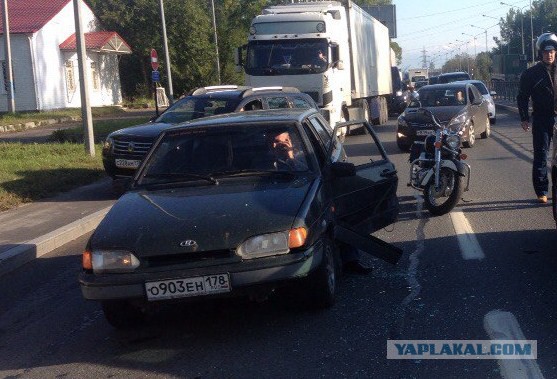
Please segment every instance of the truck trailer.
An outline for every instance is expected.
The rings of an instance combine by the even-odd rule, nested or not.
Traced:
[[[245,84],[251,86],[293,86],[310,95],[317,103],[332,126],[339,122],[357,119],[365,119],[375,124],[385,123],[388,119],[387,99],[392,94],[391,65],[391,52],[388,28],[368,14],[350,0],[338,1],[313,1],[267,7],[252,20],[247,44],[239,48],[236,55],[237,70],[245,72]]]

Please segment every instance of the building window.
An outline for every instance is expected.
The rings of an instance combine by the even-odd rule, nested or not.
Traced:
[[[65,62],[65,69],[67,88],[68,92],[73,92],[76,90],[76,86],[75,73],[73,63],[73,62],[69,60]]]
[[[97,62],[92,62],[90,68],[91,66],[91,72],[92,80],[93,90],[99,90],[100,88],[100,82],[97,64]]]

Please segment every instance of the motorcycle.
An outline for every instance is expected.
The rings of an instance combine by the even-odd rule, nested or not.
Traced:
[[[457,204],[461,198],[463,192],[469,189],[471,166],[462,161],[468,157],[461,152],[461,137],[464,126],[458,123],[456,118],[451,119],[446,126],[442,125],[432,112],[424,108],[420,108],[416,111],[429,118],[436,127],[435,133],[426,137],[425,141],[415,141],[411,147],[410,162],[410,181],[408,185],[423,192],[425,207],[434,215],[442,215],[451,211]]]

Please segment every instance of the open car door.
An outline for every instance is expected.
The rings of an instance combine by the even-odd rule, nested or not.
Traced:
[[[335,212],[335,238],[363,251],[378,257],[390,263],[395,264],[402,254],[401,250],[370,235],[374,232],[395,222],[399,211],[399,205],[396,193],[398,182],[397,172],[393,163],[389,160],[385,151],[375,132],[369,123],[365,121],[355,121],[347,123],[337,124],[333,136],[337,136],[337,128],[351,125],[352,131],[356,126],[360,126],[358,135],[347,136],[342,148],[343,152],[340,156],[343,161],[354,165],[355,175],[341,175],[333,178],[331,185],[333,193]],[[334,137],[328,152],[330,157],[336,156],[340,142]],[[334,163],[332,163],[332,172],[334,176]]]

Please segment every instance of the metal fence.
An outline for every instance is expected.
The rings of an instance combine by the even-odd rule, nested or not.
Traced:
[[[518,93],[519,85],[519,81],[506,81],[492,80],[490,89],[496,92],[498,99],[514,101],[516,100],[516,96]]]

